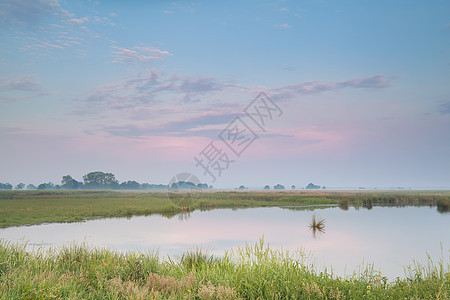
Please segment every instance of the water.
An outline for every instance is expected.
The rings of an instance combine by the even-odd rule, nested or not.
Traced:
[[[15,243],[28,242],[28,249],[55,247],[76,242],[123,252],[129,251],[156,252],[163,256],[176,257],[188,249],[199,246],[217,256],[223,255],[226,250],[255,243],[262,237],[273,248],[295,251],[301,249],[307,253],[312,253],[317,268],[321,270],[325,267],[333,269],[334,273],[341,276],[350,275],[364,264],[373,263],[376,270],[381,270],[387,278],[405,277],[404,268],[415,260],[426,266],[428,253],[436,264],[442,258],[448,263],[450,242],[450,214],[440,214],[432,207],[374,207],[370,210],[350,208],[346,211],[335,207],[307,211],[273,208],[227,209],[220,209],[208,211],[197,211],[184,216],[168,218],[157,215],[141,217],[92,220],[82,223],[59,224],[13,227],[0,230],[0,237]],[[313,214],[325,219],[325,232],[314,235],[308,226]]]

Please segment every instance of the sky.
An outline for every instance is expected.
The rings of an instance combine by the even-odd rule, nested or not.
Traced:
[[[217,188],[258,187],[280,183],[286,186],[305,187],[309,182],[328,187],[410,187],[450,188],[450,14],[450,1],[178,1],[0,0],[0,182],[35,184],[46,182],[60,183],[62,176],[69,175],[78,180],[91,171],[113,172],[118,180],[167,184],[177,174],[186,172]]]

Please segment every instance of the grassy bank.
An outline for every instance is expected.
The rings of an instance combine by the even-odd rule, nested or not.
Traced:
[[[89,219],[111,217],[130,217],[134,215],[148,215],[158,213],[170,216],[181,211],[181,208],[175,206],[169,201],[164,193],[145,193],[98,191],[15,191],[8,192],[0,192],[0,227],[39,224],[49,222],[77,222]]]
[[[305,191],[204,191],[196,202],[187,204],[186,207],[174,205],[168,198],[166,192],[129,192],[107,191],[0,191],[0,228],[13,226],[39,224],[47,222],[76,222],[88,219],[110,217],[130,217],[136,215],[162,214],[169,217],[180,212],[198,209],[251,207],[316,205],[333,204],[345,209],[351,206],[370,208],[374,205],[435,205],[444,212],[449,210],[450,198],[450,191],[426,191],[422,192],[414,191],[388,192],[349,191]]]
[[[201,251],[186,252],[180,259],[162,260],[158,255],[148,254],[121,254],[99,249],[90,249],[84,246],[74,246],[63,248],[59,252],[27,253],[23,248],[0,241],[0,299],[7,299],[251,299],[450,299],[450,281],[449,266],[441,262],[436,265],[414,266],[412,274],[407,278],[389,282],[382,276],[367,271],[349,278],[339,278],[325,272],[316,271],[313,265],[308,265],[303,253],[290,254],[286,252],[274,251],[266,247],[262,240],[253,246],[248,246],[227,254],[222,258],[214,258]]]

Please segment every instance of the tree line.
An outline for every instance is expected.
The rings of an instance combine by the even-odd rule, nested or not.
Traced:
[[[70,190],[93,189],[141,190],[158,190],[167,189],[169,185],[158,184],[142,183],[142,184],[132,180],[123,182],[120,183],[115,177],[114,173],[108,173],[98,171],[94,172],[91,172],[83,176],[82,181],[78,181],[69,175],[62,176],[61,184],[55,184],[51,182],[46,183],[42,183],[37,186],[30,184],[26,185],[22,183],[17,184],[13,189],[20,190]],[[13,186],[8,183],[0,183],[0,190],[12,190]]]
[[[37,186],[30,184],[19,183],[14,189],[19,190],[79,190],[83,189],[92,190],[100,189],[107,190],[166,190],[170,187],[168,185],[158,184],[140,183],[136,181],[125,181],[120,184],[113,173],[106,173],[99,171],[91,172],[83,176],[83,181],[76,181],[72,176],[68,175],[63,176],[60,184],[55,184],[51,182],[46,183],[42,183]],[[191,189],[212,189],[213,187],[203,183],[195,184],[190,182],[180,181],[172,184],[170,188],[178,190]],[[13,186],[8,183],[0,183],[0,190],[12,190]],[[324,187],[310,183],[303,189],[327,189]],[[275,190],[286,190],[285,185],[278,184],[272,187]],[[236,189],[243,190],[249,189],[243,185]],[[271,186],[267,185],[262,189],[269,190]],[[295,190],[296,186],[292,184],[291,189]]]

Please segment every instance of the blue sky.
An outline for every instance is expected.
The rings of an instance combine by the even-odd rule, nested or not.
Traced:
[[[224,188],[243,185],[255,187],[279,183],[303,187],[310,182],[335,187],[361,186],[450,187],[450,3],[446,1],[212,1],[116,1],[0,0],[0,154],[2,158],[0,182],[40,184],[45,181],[60,182],[62,176],[69,174],[79,180],[86,173],[97,170],[113,172],[120,181],[135,180],[140,182],[167,183],[178,172],[192,172],[202,181]],[[235,119],[243,121],[257,138],[239,156],[223,141],[224,132]],[[281,110],[267,119],[265,132],[243,110],[263,91]],[[198,166],[193,157],[199,158],[211,142],[220,153],[207,169]],[[214,168],[225,162],[228,157],[228,168]]]

